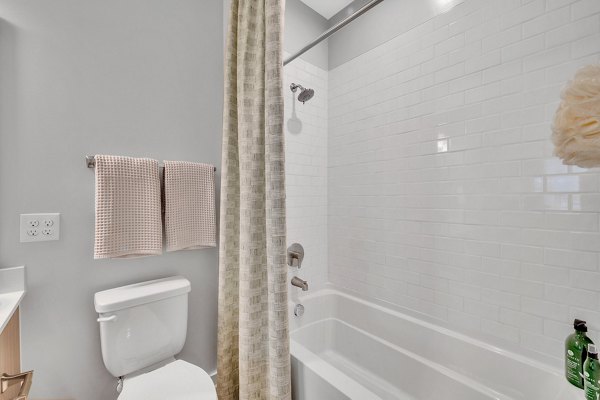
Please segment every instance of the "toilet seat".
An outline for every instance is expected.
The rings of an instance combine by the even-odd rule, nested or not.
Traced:
[[[217,400],[216,391],[212,379],[204,370],[197,366],[186,362],[182,360],[176,360],[156,369],[130,378],[125,377],[123,384],[123,389],[117,400]]]

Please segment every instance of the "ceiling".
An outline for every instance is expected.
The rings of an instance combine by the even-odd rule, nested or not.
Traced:
[[[305,4],[313,9],[324,17],[324,18],[329,19],[345,7],[350,4],[354,0],[300,0]]]

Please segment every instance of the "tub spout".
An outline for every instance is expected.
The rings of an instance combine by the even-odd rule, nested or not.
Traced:
[[[291,281],[292,286],[294,286],[302,289],[302,291],[308,291],[308,283],[305,281],[295,276],[294,276]]]

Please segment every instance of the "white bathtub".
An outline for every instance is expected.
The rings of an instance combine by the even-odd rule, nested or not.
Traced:
[[[336,400],[340,399],[371,400],[381,399],[460,400],[506,399],[521,400],[567,400],[584,398],[583,392],[571,386],[563,377],[561,372],[536,361],[497,348],[449,330],[333,289],[325,289],[301,298],[306,310],[304,316],[291,318],[292,383],[294,400]]]

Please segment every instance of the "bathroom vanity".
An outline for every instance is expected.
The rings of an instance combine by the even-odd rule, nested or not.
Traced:
[[[13,268],[4,268],[0,269],[0,378],[3,374],[14,375],[21,372],[20,359],[19,305],[25,294],[25,286],[24,267],[15,267]],[[9,385],[3,393],[0,393],[0,400],[10,400],[15,398],[19,394],[20,384]]]

